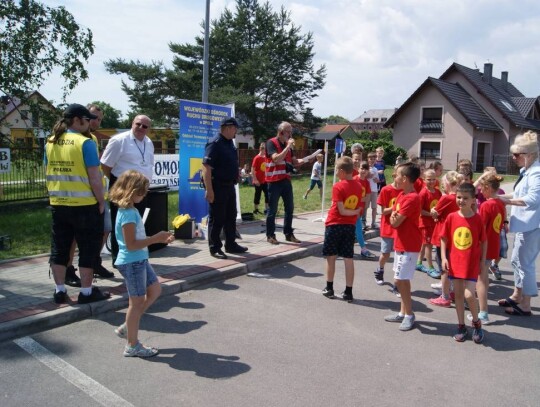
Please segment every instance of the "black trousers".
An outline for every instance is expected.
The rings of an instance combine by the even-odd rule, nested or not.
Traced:
[[[209,204],[208,229],[208,239],[210,251],[215,251],[223,247],[220,237],[221,230],[224,229],[225,239],[225,248],[232,247],[235,245],[236,233],[236,220],[237,214],[236,197],[236,193],[234,184],[222,184],[215,182],[213,183],[214,197],[214,202]]]
[[[260,205],[261,193],[265,194],[264,195],[265,204],[268,204],[269,200],[268,199],[268,192],[267,185],[265,182],[264,184],[257,185],[259,186],[254,185],[255,190],[254,199],[254,205]]]

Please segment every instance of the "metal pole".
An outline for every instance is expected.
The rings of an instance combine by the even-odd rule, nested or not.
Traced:
[[[204,51],[203,58],[203,81],[202,98],[202,102],[208,103],[209,75],[209,38],[210,16],[210,0],[206,0],[206,6],[205,29]]]

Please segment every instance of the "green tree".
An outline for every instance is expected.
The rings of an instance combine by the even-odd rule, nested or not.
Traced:
[[[2,102],[6,104],[13,102],[15,98],[31,106],[32,117],[40,117],[32,126],[48,129],[50,124],[43,122],[49,112],[27,99],[32,90],[36,90],[55,69],[60,69],[60,74],[64,80],[63,92],[65,97],[80,81],[87,79],[88,75],[85,64],[94,51],[92,32],[79,26],[72,15],[63,7],[50,7],[33,0],[1,0],[0,5],[0,92],[4,94]],[[7,135],[0,134],[0,138],[7,140]]]
[[[40,86],[49,74],[56,68],[61,68],[61,76],[65,79],[64,88],[64,96],[70,91],[82,80],[87,79],[88,75],[84,65],[94,50],[91,31],[87,29],[82,29],[76,22],[73,16],[62,6],[55,8],[43,5],[33,0],[1,0],[0,5],[0,59],[2,68],[0,76],[0,84],[2,91],[9,95],[16,95],[30,91]]]
[[[324,65],[316,69],[313,63],[313,33],[301,34],[301,27],[293,24],[289,12],[282,7],[275,12],[267,1],[261,4],[258,0],[237,0],[235,12],[226,9],[219,18],[211,22],[209,99],[211,103],[235,103],[237,115],[245,126],[252,128],[257,139],[265,135],[274,133],[277,123],[283,120],[291,120],[304,114],[307,104],[324,85],[326,70]],[[199,100],[202,87],[203,49],[204,41],[203,37],[195,37],[195,44],[168,44],[174,55],[172,68],[166,68],[162,62],[144,64],[139,61],[109,60],[105,65],[110,73],[127,75],[132,84],[122,81],[122,88],[129,97],[132,107],[146,112],[155,120],[167,123],[176,122],[178,114],[178,99],[190,99]]]
[[[329,117],[325,119],[325,122],[328,124],[348,124],[350,121],[347,119],[339,115],[330,115]]]
[[[95,101],[91,103],[100,107],[104,115],[103,122],[102,120],[101,127],[104,128],[117,128],[121,127],[121,120],[120,122],[121,111],[116,109],[109,104],[105,102],[101,101]]]

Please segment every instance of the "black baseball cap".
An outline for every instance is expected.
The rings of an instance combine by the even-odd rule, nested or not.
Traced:
[[[221,123],[221,127],[226,126],[234,126],[238,128],[239,127],[238,123],[235,118],[231,117],[228,118],[224,119],[223,119]]]
[[[78,104],[70,104],[65,110],[63,113],[63,117],[66,118],[72,118],[76,117],[81,118],[95,119],[98,117],[90,112],[85,106]]]

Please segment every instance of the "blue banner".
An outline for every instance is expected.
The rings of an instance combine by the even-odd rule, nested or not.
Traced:
[[[179,204],[178,214],[188,214],[198,222],[208,214],[208,206],[204,197],[205,191],[201,186],[202,170],[202,162],[206,143],[213,137],[219,133],[220,123],[224,118],[232,116],[232,108],[224,106],[186,100],[180,100],[179,109]]]

